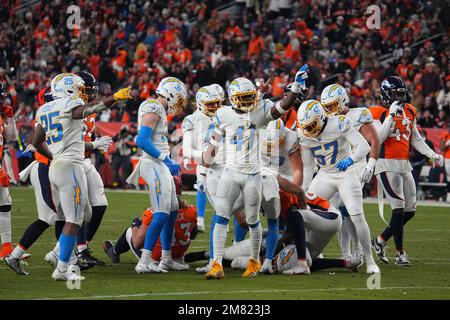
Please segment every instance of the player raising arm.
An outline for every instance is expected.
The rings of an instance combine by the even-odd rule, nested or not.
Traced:
[[[409,154],[410,146],[414,147],[417,151],[431,159],[434,165],[443,165],[443,157],[430,149],[418,131],[416,123],[416,110],[411,104],[406,103],[407,91],[405,84],[399,77],[392,76],[385,79],[381,84],[381,97],[384,105],[391,107],[375,106],[369,108],[374,118],[374,124],[377,130],[381,146],[380,156],[375,169],[379,187],[378,192],[380,210],[382,214],[382,195],[381,186],[391,206],[392,212],[391,220],[388,227],[377,237],[372,240],[372,245],[375,250],[380,261],[388,263],[385,251],[386,243],[393,234],[396,247],[396,265],[409,267],[410,263],[403,247],[403,226],[415,215],[416,207],[416,186],[413,178],[411,165],[409,161]]]
[[[81,280],[85,278],[77,275],[68,269],[70,257],[75,246],[77,233],[80,225],[84,220],[90,220],[84,214],[84,209],[87,203],[87,187],[86,176],[82,164],[84,157],[85,146],[82,138],[83,128],[82,120],[91,114],[105,110],[119,100],[131,99],[130,88],[121,89],[113,95],[100,100],[91,102],[86,104],[84,90],[84,82],[80,77],[70,73],[63,73],[52,79],[51,90],[54,100],[42,106],[36,116],[37,123],[32,143],[39,153],[51,160],[49,175],[52,191],[52,195],[59,215],[63,214],[66,222],[59,240],[60,244],[60,254],[58,264],[52,275],[54,280]]]

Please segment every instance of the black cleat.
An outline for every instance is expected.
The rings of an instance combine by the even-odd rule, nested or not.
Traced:
[[[386,252],[385,254],[386,248],[386,244],[379,243],[376,237],[371,240],[371,243],[372,247],[375,251],[377,256],[380,261],[386,264],[390,263],[389,262],[388,258],[386,256]]]
[[[79,261],[80,261],[83,263],[91,264],[99,266],[104,266],[106,263],[91,255],[91,252],[89,248],[86,249],[80,252],[78,252],[77,256]]]
[[[120,256],[115,253],[114,250],[114,246],[111,241],[107,240],[103,242],[103,249],[106,255],[110,258],[112,263],[116,263],[114,264],[120,263]]]

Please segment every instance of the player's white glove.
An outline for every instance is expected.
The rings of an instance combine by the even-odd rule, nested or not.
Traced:
[[[435,167],[440,167],[444,165],[444,157],[440,154],[435,153],[431,156],[432,166]]]
[[[106,152],[109,148],[113,141],[111,137],[109,136],[102,136],[93,141],[92,144],[94,149],[98,149],[104,152]]]
[[[183,161],[183,165],[186,169],[190,171],[190,170],[194,169],[188,164],[190,164],[190,160],[186,158],[184,158]]]
[[[373,158],[369,158],[369,160],[367,164],[363,170],[361,174],[360,179],[362,183],[368,183],[371,181],[374,171],[377,160]]]
[[[397,114],[401,113],[403,109],[402,104],[399,102],[398,101],[394,101],[391,105],[389,109],[389,114],[393,116],[393,117]]]
[[[206,189],[205,186],[204,182],[197,181],[197,182],[198,183],[194,184],[194,188],[199,191],[201,192],[205,192]]]

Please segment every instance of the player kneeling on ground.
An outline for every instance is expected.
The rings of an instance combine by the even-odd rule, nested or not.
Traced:
[[[176,186],[178,199],[180,208],[175,222],[174,231],[175,242],[172,246],[171,253],[174,260],[184,267],[181,270],[182,271],[189,269],[188,265],[184,263],[184,256],[190,244],[191,240],[195,239],[198,231],[197,226],[197,209],[193,206],[184,201],[181,197],[181,191],[182,187],[180,178],[175,176],[174,181]],[[153,213],[150,208],[145,210],[141,219],[135,218],[131,226],[124,231],[114,245],[108,240],[104,242],[103,247],[105,252],[113,263],[119,263],[121,254],[131,250],[136,257],[140,259],[144,243],[146,233],[153,218]],[[159,238],[152,253],[152,259],[155,263],[161,259],[162,250],[161,241]]]

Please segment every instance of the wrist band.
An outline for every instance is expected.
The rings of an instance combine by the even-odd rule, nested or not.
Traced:
[[[275,104],[275,107],[278,112],[282,115],[287,112],[285,111],[287,110],[284,110],[281,106],[281,102],[279,102]]]

